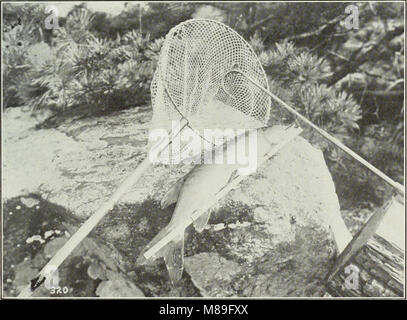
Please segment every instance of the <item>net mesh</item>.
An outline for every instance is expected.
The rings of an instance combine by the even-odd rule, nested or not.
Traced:
[[[201,133],[205,129],[247,129],[256,128],[267,125],[269,119],[271,102],[270,97],[259,89],[251,85],[245,77],[238,73],[227,73],[234,69],[238,69],[261,84],[264,88],[269,89],[266,75],[256,55],[248,43],[237,33],[229,27],[219,22],[205,19],[193,19],[184,22],[171,29],[167,35],[162,47],[157,68],[151,86],[151,92],[153,111],[153,118],[151,124],[151,129],[158,128],[170,129],[172,121],[183,117],[187,119],[190,127]]]

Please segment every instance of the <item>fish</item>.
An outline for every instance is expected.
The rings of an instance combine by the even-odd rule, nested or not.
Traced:
[[[205,163],[195,165],[190,172],[178,180],[164,196],[161,202],[161,207],[164,209],[175,203],[176,205],[171,220],[167,226],[159,232],[141,252],[136,261],[136,265],[142,265],[150,263],[158,258],[163,257],[167,268],[170,280],[174,285],[179,282],[182,277],[184,264],[184,229],[181,229],[179,233],[153,256],[147,259],[144,254],[179,225],[190,219],[196,211],[203,207],[214,198],[217,193],[224,188],[234,179],[240,174],[239,171],[244,165],[236,161],[236,163],[209,164]],[[288,135],[293,133],[286,129],[292,126],[273,125],[275,126],[261,128],[256,130],[257,144],[257,163],[263,163],[272,147],[280,143]],[[193,221],[194,228],[199,232],[203,231],[207,225],[212,211],[208,210]],[[221,146],[224,150],[235,147],[239,143],[247,141],[249,131],[233,139],[230,139]]]

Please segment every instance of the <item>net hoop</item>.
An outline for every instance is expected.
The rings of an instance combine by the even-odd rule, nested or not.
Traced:
[[[255,52],[243,37],[230,27],[220,22],[209,19],[189,19],[170,29],[165,38],[160,54],[156,71],[151,86],[151,92],[154,117],[151,127],[157,127],[157,123],[161,121],[176,119],[183,116],[191,123],[191,115],[205,113],[205,96],[214,96],[218,93],[218,99],[249,116],[255,118],[261,123],[259,127],[267,125],[270,115],[271,98],[258,91],[252,92],[258,88],[253,88],[249,82],[243,82],[242,78],[238,79],[241,83],[238,101],[233,101],[233,97],[226,88],[220,95],[221,88],[225,86],[223,76],[234,68],[238,67],[250,74],[268,90],[269,87],[266,74]],[[249,112],[244,109],[248,103],[244,100],[243,89],[253,96],[257,95],[262,97],[254,97],[254,99],[262,100],[261,106],[257,101],[253,102]],[[203,82],[212,80],[218,71],[215,85],[208,83],[212,93],[202,88]],[[192,85],[188,83],[189,80],[197,82],[200,92],[193,92]],[[199,79],[192,74],[199,71],[206,74]],[[199,36],[195,43],[190,36]],[[194,61],[188,54],[197,56]],[[198,48],[195,52],[191,49],[194,45]],[[205,66],[205,70],[193,70]],[[194,98],[198,97],[196,101],[191,101],[190,96]],[[218,67],[223,67],[223,70],[214,70]],[[161,117],[156,117],[156,113],[160,113]],[[217,34],[209,34],[210,30]],[[233,48],[237,52],[230,52]],[[165,120],[164,114],[168,115]],[[215,51],[220,48],[224,50]],[[192,70],[181,70],[189,68]]]

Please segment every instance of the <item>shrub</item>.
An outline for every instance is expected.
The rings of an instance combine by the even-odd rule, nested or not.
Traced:
[[[45,10],[45,6],[41,4],[23,3],[5,3],[3,7],[3,37],[2,41],[3,63],[3,104],[5,108],[12,107],[16,107],[21,105],[25,102],[19,95],[24,88],[23,84],[30,81],[28,71],[32,65],[30,58],[36,52],[32,52],[31,47],[49,40],[50,36],[52,32],[44,28],[44,20],[46,16]]]
[[[3,66],[4,66],[3,73],[3,92],[4,100],[4,108],[20,106],[22,102],[18,95],[19,89],[19,84],[26,79],[26,72],[30,67],[27,60],[27,39],[22,39],[19,34],[24,34],[22,26],[14,27],[11,31],[3,33],[4,37],[2,43],[4,55]]]
[[[88,31],[88,27],[93,19],[83,10],[78,14],[68,16],[65,27],[57,30],[53,48],[46,50],[51,53],[39,63],[30,64],[25,89],[20,93],[21,100],[35,108],[42,108],[65,109],[76,106],[85,106],[91,109],[102,110],[128,107],[143,104],[149,101],[149,89],[152,77],[157,61],[157,57],[162,41],[158,39],[152,42],[148,36],[143,36],[134,31],[126,33],[123,37],[119,36],[114,40],[99,38]]]

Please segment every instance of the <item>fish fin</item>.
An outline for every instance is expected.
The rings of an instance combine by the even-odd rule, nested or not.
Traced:
[[[163,253],[164,259],[169,275],[171,281],[173,285],[180,281],[182,277],[184,265],[184,235],[185,234],[181,233],[166,246]]]
[[[171,205],[172,204],[176,203],[178,199],[180,191],[181,190],[183,185],[186,178],[186,176],[179,179],[164,196],[162,200],[161,201],[161,208],[164,209]]]
[[[233,171],[227,183],[228,184],[234,180],[238,175],[238,171],[237,169]]]
[[[138,265],[142,265],[147,264],[152,262],[158,258],[163,256],[163,252],[166,247],[167,246],[165,246],[159,250],[152,256],[147,259],[144,255],[148,250],[149,250],[171,231],[170,230],[169,226],[167,226],[159,232],[145,247],[141,252],[138,257],[136,261],[137,266]]]
[[[175,284],[181,279],[183,271],[184,259],[184,232],[182,232],[162,248],[153,256],[147,259],[144,254],[157,243],[172,230],[168,226],[160,231],[146,247],[142,251],[138,257],[136,261],[136,265],[142,265],[150,263],[160,257],[163,257],[172,283]]]
[[[209,210],[203,214],[193,222],[194,227],[197,232],[202,232],[208,223],[210,217],[211,211]]]
[[[238,177],[238,171],[237,169],[233,171],[230,176],[227,183],[219,190],[218,191],[217,193],[221,192],[221,191],[229,185],[232,181]]]

